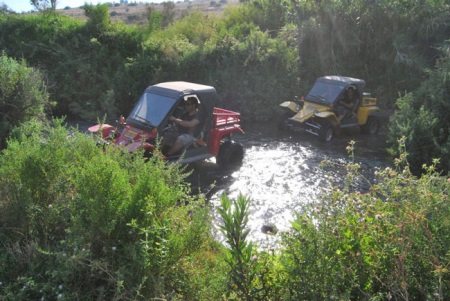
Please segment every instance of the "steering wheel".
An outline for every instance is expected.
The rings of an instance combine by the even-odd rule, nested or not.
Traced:
[[[170,118],[166,126],[166,127],[163,128],[161,132],[163,133],[173,129],[176,129],[177,128],[177,124],[173,121],[171,121]]]

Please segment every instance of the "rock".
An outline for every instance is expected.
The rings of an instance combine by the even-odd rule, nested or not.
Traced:
[[[271,225],[263,225],[261,228],[261,232],[267,234],[276,234],[277,232],[277,228],[275,226]]]

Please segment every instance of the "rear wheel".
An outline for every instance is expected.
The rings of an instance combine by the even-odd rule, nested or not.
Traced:
[[[243,146],[237,143],[228,141],[223,143],[222,143],[219,149],[219,153],[216,159],[217,163],[220,165],[228,165],[240,163],[242,162],[244,154]]]
[[[374,116],[369,116],[367,120],[367,123],[362,126],[361,125],[361,129],[362,133],[366,134],[375,135],[379,131],[380,125],[380,121],[378,117]]]
[[[334,131],[333,127],[329,121],[323,121],[322,123],[321,121],[321,126],[318,132],[318,136],[320,141],[326,142],[330,142],[334,137]]]
[[[280,130],[286,130],[288,126],[289,122],[289,120],[287,120],[295,115],[295,113],[291,112],[284,112],[280,114],[277,120],[277,128]]]

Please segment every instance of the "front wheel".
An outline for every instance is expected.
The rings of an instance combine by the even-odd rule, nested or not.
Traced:
[[[287,129],[289,122],[289,118],[293,117],[296,114],[292,112],[284,112],[280,114],[277,120],[277,127],[279,130],[283,130],[283,131]]]
[[[229,165],[241,163],[243,159],[244,153],[243,146],[237,143],[228,141],[221,144],[219,149],[219,153],[216,159],[216,162],[220,165]]]
[[[333,127],[331,123],[327,121],[323,121],[319,130],[318,133],[319,140],[323,142],[330,142],[334,137],[334,131]]]
[[[367,120],[367,123],[360,127],[363,134],[367,134],[374,135],[379,131],[380,125],[380,121],[378,117],[374,116],[369,116]]]

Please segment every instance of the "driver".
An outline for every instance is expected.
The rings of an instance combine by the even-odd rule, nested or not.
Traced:
[[[356,89],[353,85],[349,85],[351,86],[348,86],[343,96],[338,102],[336,108],[337,113],[339,122],[341,122],[344,117],[350,112],[351,112],[355,105],[357,101]]]
[[[173,155],[183,148],[195,142],[196,137],[200,134],[200,119],[198,109],[199,103],[196,97],[188,97],[184,103],[185,111],[179,119],[173,116],[170,117],[170,121],[174,122],[178,127],[178,136],[173,144],[169,150],[167,154],[169,156]]]

